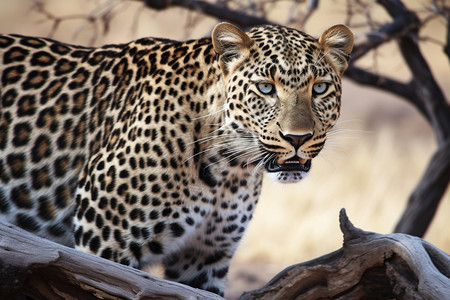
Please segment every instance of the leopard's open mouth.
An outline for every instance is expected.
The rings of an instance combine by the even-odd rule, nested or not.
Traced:
[[[290,158],[287,160],[283,160],[275,158],[269,161],[265,164],[265,168],[267,172],[293,171],[300,171],[307,172],[310,170],[311,166],[311,159],[304,159],[297,156],[293,156],[295,157]]]

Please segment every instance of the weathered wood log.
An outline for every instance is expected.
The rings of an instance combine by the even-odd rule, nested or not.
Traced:
[[[289,267],[277,275],[261,289],[245,293],[238,300],[257,299],[386,299],[450,299],[450,256],[429,243],[417,237],[397,233],[385,235],[364,231],[353,226],[345,214],[345,210],[341,210],[340,217],[341,229],[344,235],[344,247],[334,252],[310,261]]]
[[[344,244],[341,249],[316,259],[289,267],[281,272],[262,288],[258,290],[244,293],[239,299],[318,299],[332,297],[338,299],[450,299],[450,256],[422,239],[400,233],[383,235],[364,231],[353,226],[342,209],[340,216],[341,229],[344,234]],[[14,226],[0,223],[0,299],[23,299],[27,296],[31,299],[223,299],[217,295],[158,278],[139,270],[134,269],[39,238]]]
[[[0,299],[81,299],[85,300],[98,299],[224,299],[215,294],[159,278],[139,270],[112,262],[97,256],[81,252],[71,248],[40,238],[17,227],[0,222]]]

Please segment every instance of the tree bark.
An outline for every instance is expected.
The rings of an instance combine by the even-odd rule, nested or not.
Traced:
[[[147,7],[158,10],[165,9],[176,6],[191,10],[199,11],[206,15],[216,18],[219,20],[225,20],[239,26],[248,27],[259,25],[275,24],[265,18],[247,14],[239,11],[229,9],[219,4],[216,4],[205,1],[199,0],[194,1],[190,0],[142,0]]]
[[[422,236],[424,235],[436,212],[441,198],[445,192],[450,179],[450,139],[446,144],[440,147],[432,157],[424,174],[419,183],[410,197],[408,204],[394,230],[394,232],[411,234],[417,236]]]
[[[0,223],[0,299],[43,299],[50,300],[81,299],[85,300],[96,299],[216,299],[224,299],[215,294],[170,281],[158,278],[140,270],[129,267],[46,240],[36,236],[12,225]]]
[[[258,290],[245,293],[238,300],[263,299],[393,299],[448,299],[450,294],[450,256],[420,238],[402,234],[388,234],[384,235],[364,231],[354,227],[345,214],[345,210],[341,210],[340,217],[341,229],[344,235],[344,243],[343,248],[314,260],[289,267],[281,272],[262,288]]]
[[[363,231],[353,226],[342,209],[340,216],[341,229],[344,234],[344,243],[341,249],[313,260],[289,267],[277,275],[261,289],[244,293],[238,300],[261,299],[321,299],[325,298],[342,299],[447,299],[450,294],[450,256],[432,245],[419,238],[403,234],[389,234],[385,235]],[[3,299],[207,299],[223,299],[222,297],[177,283],[158,278],[142,271],[125,266],[45,240],[12,225],[0,223],[0,294]]]
[[[432,127],[436,137],[438,149],[430,162],[424,175],[410,197],[407,206],[393,232],[400,232],[420,236],[424,235],[450,182],[450,106],[435,79],[427,63],[420,50],[418,43],[418,30],[416,26],[406,26],[411,29],[407,31],[398,40],[401,53],[413,77],[411,82],[412,94],[409,101],[414,104],[429,122]],[[378,0],[379,4],[384,7],[393,19],[393,21],[407,19],[413,24],[418,23],[418,17],[404,6],[400,0]]]

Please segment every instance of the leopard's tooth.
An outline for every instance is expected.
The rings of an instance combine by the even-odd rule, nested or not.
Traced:
[[[285,160],[279,159],[278,161],[277,159],[277,164],[281,165],[285,163],[287,161]]]
[[[303,158],[299,158],[299,160],[298,160],[301,164],[305,164],[308,160]]]

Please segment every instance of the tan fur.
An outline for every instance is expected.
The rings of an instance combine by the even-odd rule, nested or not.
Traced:
[[[244,57],[248,56],[250,47],[252,46],[253,42],[248,35],[241,30],[235,26],[229,23],[219,23],[214,29],[212,33],[212,41],[215,51],[222,56],[221,63],[221,67],[225,75],[233,69],[230,63],[234,61],[239,60]]]
[[[354,40],[353,34],[347,26],[341,24],[333,26],[325,31],[320,37],[319,42],[322,45],[325,55],[339,72],[341,76],[348,66],[348,58],[353,48],[353,44]]]

